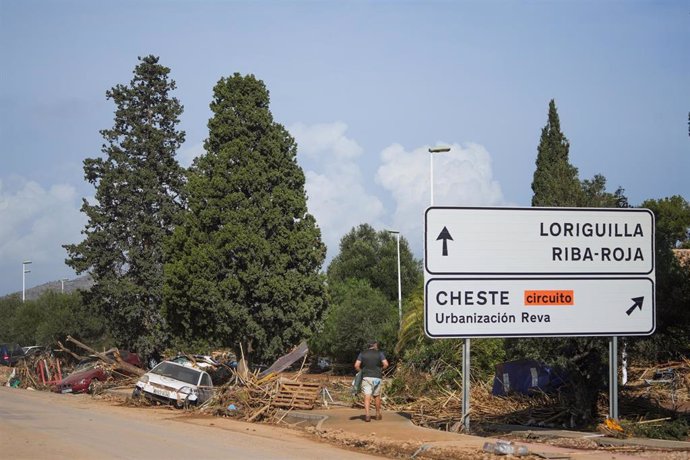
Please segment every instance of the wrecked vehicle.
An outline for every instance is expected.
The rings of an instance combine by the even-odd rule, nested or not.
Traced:
[[[60,393],[82,393],[87,392],[92,393],[97,382],[103,382],[107,380],[108,376],[102,366],[96,361],[86,361],[77,365],[74,371],[68,376],[64,378],[54,387],[54,391]]]
[[[7,366],[14,366],[20,359],[24,357],[24,352],[22,348],[17,344],[0,344],[0,364]]]
[[[188,405],[196,405],[207,401],[213,395],[213,384],[210,375],[206,372],[199,369],[168,361],[164,361],[142,376],[137,383],[132,395],[133,399],[143,396],[149,399],[167,404],[173,403],[178,407],[184,407]]]
[[[54,391],[60,393],[93,393],[95,386],[100,382],[105,382],[110,376],[110,371],[104,364],[98,356],[92,356],[79,362],[72,373],[58,382],[54,388]],[[124,351],[117,351],[121,360],[126,363],[137,367],[141,367],[141,360],[137,354]],[[116,350],[110,350],[104,354],[107,357],[114,360],[116,359]]]
[[[237,362],[235,356],[227,357],[223,360],[216,359],[209,355],[204,355],[197,354],[193,355],[179,355],[173,358],[169,359],[169,361],[189,367],[192,367],[207,372],[210,376],[214,385],[218,386],[227,383],[232,377],[232,371],[237,368]]]

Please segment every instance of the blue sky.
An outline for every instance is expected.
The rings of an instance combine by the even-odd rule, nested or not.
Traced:
[[[79,211],[82,197],[92,198],[94,191],[83,179],[82,160],[100,155],[100,129],[111,127],[114,105],[105,99],[105,91],[118,83],[128,83],[138,55],[157,54],[179,87],[175,94],[186,108],[180,126],[188,135],[178,157],[183,166],[202,151],[213,85],[223,76],[252,73],[265,82],[271,93],[271,113],[296,137],[299,145],[298,160],[306,172],[310,211],[316,216],[332,259],[341,236],[360,223],[401,230],[421,258],[424,208],[429,204],[429,145],[452,144],[452,152],[434,159],[435,205],[529,205],[537,146],[551,97],[557,101],[563,131],[571,142],[570,158],[584,180],[599,172],[607,178],[610,191],[622,185],[632,203],[679,194],[690,200],[690,138],[687,133],[690,99],[690,1],[585,2],[317,1],[0,1],[0,295],[21,290],[21,261],[33,260],[27,286],[76,276],[64,263],[62,244],[80,241],[85,219]]]

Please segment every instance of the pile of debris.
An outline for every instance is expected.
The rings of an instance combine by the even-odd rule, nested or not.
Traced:
[[[472,418],[483,423],[493,423],[544,426],[548,427],[569,425],[570,416],[565,402],[560,399],[559,395],[552,395],[541,393],[531,395],[513,394],[506,396],[492,396],[491,385],[485,382],[473,382],[470,388],[471,410]],[[384,404],[386,409],[408,413],[416,425],[447,431],[459,432],[462,426],[462,388],[458,384],[458,389],[454,390],[440,386],[434,391],[408,402]]]
[[[674,414],[690,414],[690,360],[685,360],[665,363],[652,367],[630,369],[631,381],[619,389],[619,401],[620,413],[623,418],[641,423],[660,420],[664,417],[672,418]],[[575,428],[576,417],[563,393],[558,391],[550,393],[535,391],[528,395],[511,392],[505,396],[492,396],[492,386],[487,382],[476,381],[471,384],[470,414],[472,419],[482,424],[511,424],[555,428]],[[450,431],[459,431],[462,426],[462,385],[457,381],[453,387],[438,385],[416,385],[426,389],[422,392],[412,391],[406,387],[383,399],[386,409],[409,413],[414,423],[421,426]],[[602,394],[598,402],[598,414],[601,420],[606,419],[609,408],[608,395]],[[416,392],[422,396],[413,397]],[[413,381],[410,387],[416,387]]]
[[[85,364],[88,364],[89,373],[89,382],[83,390],[96,393],[108,388],[124,384],[131,384],[139,376],[144,374],[144,370],[126,361],[121,355],[136,358],[135,364],[139,362],[137,356],[114,348],[101,353],[68,336],[67,340],[92,354],[88,356],[80,356],[58,342],[58,348],[45,350],[20,359],[13,368],[7,368],[9,373],[4,384],[10,386],[21,388],[30,388],[42,391],[63,390],[69,386],[71,391],[70,377],[78,372],[84,372]]]
[[[36,354],[18,361],[12,371],[12,375],[6,384],[10,386],[22,388],[32,388],[38,390],[48,390],[54,385],[63,379],[64,365],[51,351],[48,350],[41,353]]]
[[[302,343],[292,351],[279,359],[271,366],[262,372],[250,372],[243,357],[242,357],[229,382],[216,389],[213,397],[199,408],[202,412],[218,415],[233,417],[250,422],[274,418],[278,410],[311,409],[316,405],[322,387],[320,383],[308,382],[300,380],[304,367],[308,350],[306,343]],[[299,360],[303,359],[301,368],[294,378],[288,379],[279,374]]]
[[[644,416],[650,412],[651,406],[662,409],[657,415],[666,411],[682,413],[690,413],[690,360],[684,358],[680,361],[668,362],[650,367],[633,367],[629,369],[630,381],[620,390],[621,404],[621,411],[625,413],[632,413]]]

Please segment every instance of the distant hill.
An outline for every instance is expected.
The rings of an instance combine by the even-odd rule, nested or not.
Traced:
[[[48,291],[61,292],[62,290],[62,282],[58,280],[45,283],[41,285],[25,289],[26,300],[34,300],[41,296],[44,293]],[[72,280],[64,280],[64,293],[70,293],[79,289],[84,290],[88,290],[93,286],[94,282],[90,275],[86,275]],[[6,295],[8,296],[17,295],[21,296],[21,291],[20,291]]]

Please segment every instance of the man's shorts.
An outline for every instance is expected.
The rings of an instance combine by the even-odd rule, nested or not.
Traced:
[[[365,395],[369,395],[378,396],[381,394],[382,380],[378,378],[370,377],[364,377],[362,381],[362,390]]]

